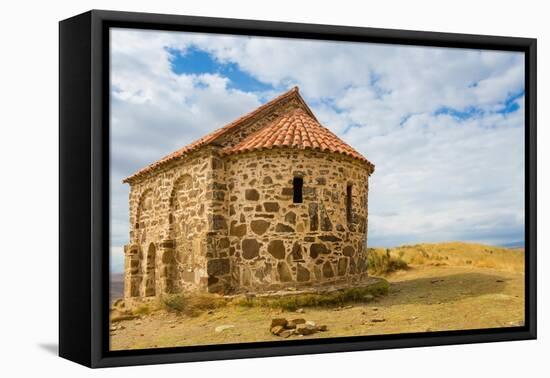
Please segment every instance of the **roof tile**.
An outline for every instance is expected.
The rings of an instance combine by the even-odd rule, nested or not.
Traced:
[[[329,130],[322,125],[302,108],[296,108],[289,112],[282,115],[255,133],[252,134],[234,146],[228,147],[221,151],[225,154],[235,154],[250,151],[265,149],[270,149],[276,147],[289,147],[301,149],[306,149],[308,148],[331,152],[340,153],[370,164],[367,159]]]

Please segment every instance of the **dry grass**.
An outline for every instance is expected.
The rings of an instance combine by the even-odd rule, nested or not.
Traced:
[[[377,249],[371,248],[367,250],[367,258],[368,270],[369,274],[376,275],[386,275],[390,273],[394,272],[398,270],[407,270],[408,266],[407,262],[402,259],[402,254],[396,255],[391,253],[391,249]]]
[[[110,312],[110,317],[112,322],[117,322],[127,320],[138,319],[144,316],[149,315],[160,308],[157,303],[150,301],[146,303],[137,303],[127,307],[123,300],[117,300],[113,305]]]
[[[280,297],[263,297],[241,298],[234,301],[234,304],[245,307],[265,307],[273,309],[281,309],[287,311],[294,311],[299,308],[312,307],[338,307],[350,303],[367,303],[375,297],[386,295],[389,288],[389,283],[381,278],[379,282],[363,287],[350,288],[322,294],[299,294]]]
[[[367,302],[335,308],[327,307],[306,307],[303,314],[285,313],[279,308],[257,306],[247,307],[230,304],[194,317],[183,316],[174,312],[155,311],[142,320],[127,319],[114,324],[115,330],[111,332],[111,349],[116,350],[255,342],[288,340],[271,334],[270,325],[273,318],[287,318],[300,317],[328,326],[328,331],[314,334],[303,338],[327,338],[366,335],[376,335],[508,327],[524,324],[524,274],[476,267],[472,264],[461,267],[427,265],[414,266],[416,267],[387,276],[391,284],[388,294]],[[220,325],[235,325],[231,328],[219,333],[215,331]]]
[[[299,308],[306,307],[335,307],[354,302],[366,302],[380,296],[387,294],[389,286],[388,282],[382,279],[380,281],[365,287],[350,288],[322,294],[299,294],[282,296],[266,297],[248,297],[226,298],[218,295],[202,293],[168,295],[163,297],[161,301],[160,308],[172,312],[192,317],[198,316],[205,312],[218,309],[227,306],[250,307],[263,307],[288,311],[294,311]],[[151,312],[150,308],[147,313]]]
[[[167,295],[162,298],[161,303],[162,308],[168,311],[193,317],[197,316],[206,311],[213,310],[227,305],[227,301],[222,297],[214,294],[200,293],[188,293],[184,294],[179,294]]]
[[[154,309],[151,305],[147,304],[143,304],[133,309],[132,313],[135,315],[147,315],[151,313]]]
[[[490,268],[504,271],[522,273],[524,272],[524,253],[522,249],[510,249],[479,244],[456,242],[448,242],[448,243],[405,245],[391,249],[390,256],[399,256],[407,263],[413,265],[456,266],[472,266],[480,268]]]
[[[111,349],[117,350],[249,342],[280,341],[285,340],[270,333],[271,318],[293,316],[282,312],[304,308],[304,315],[295,315],[328,326],[328,331],[305,337],[317,338],[410,333],[489,328],[513,327],[524,324],[525,306],[523,251],[483,245],[451,242],[452,243],[406,245],[390,249],[369,249],[369,271],[373,274],[388,274],[387,279],[375,286],[356,288],[322,294],[299,294],[279,297],[225,298],[211,294],[173,295],[154,301],[119,304],[111,312]],[[222,332],[215,331],[221,325],[235,326]]]
[[[519,273],[524,273],[524,249],[511,249],[480,244],[457,242],[449,242],[445,243],[406,245],[393,248],[368,248],[368,270],[371,275],[386,275],[399,270],[406,270],[411,266],[420,265],[470,267],[487,268]]]

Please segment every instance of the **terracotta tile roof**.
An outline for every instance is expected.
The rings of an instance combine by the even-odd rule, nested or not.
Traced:
[[[168,163],[184,156],[204,146],[212,145],[223,136],[235,130],[257,116],[267,113],[280,103],[294,96],[303,107],[296,109],[283,115],[257,132],[252,134],[236,145],[225,149],[224,153],[229,154],[265,148],[284,147],[309,148],[340,153],[353,157],[366,162],[372,167],[374,166],[360,154],[319,123],[313,113],[300,95],[298,87],[293,87],[292,89],[211,133],[143,168],[123,180],[124,184],[130,182],[134,179],[150,172]]]
[[[170,154],[151,164],[141,169],[123,180],[124,183],[128,183],[133,179],[154,170],[159,167],[169,162],[179,158],[206,145],[211,144],[221,137],[229,132],[234,130],[256,116],[267,111],[279,103],[294,96],[299,100],[310,113],[314,117],[315,117],[305,102],[299,94],[299,87],[293,87],[292,89],[269,101],[252,111],[242,116],[228,124]]]
[[[264,149],[270,149],[276,147],[288,147],[302,149],[313,149],[317,150],[343,154],[365,162],[372,166],[372,164],[363,156],[312,117],[301,108],[296,108],[289,112],[282,115],[266,126],[255,133],[252,134],[236,145],[231,147],[225,148],[222,153],[227,154],[231,154]]]

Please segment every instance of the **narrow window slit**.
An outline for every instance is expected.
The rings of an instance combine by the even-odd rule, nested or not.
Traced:
[[[293,202],[296,203],[302,203],[303,201],[302,191],[303,187],[303,178],[301,177],[294,177],[293,182]]]

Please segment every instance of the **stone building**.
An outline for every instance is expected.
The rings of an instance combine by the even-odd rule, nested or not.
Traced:
[[[299,93],[298,88],[294,88],[212,133],[144,168],[123,181],[129,184],[130,242],[125,247],[125,297],[144,297],[193,290],[222,293],[251,292],[328,285],[343,286],[360,284],[366,277],[366,258],[368,179],[374,170],[374,165],[320,124]]]

